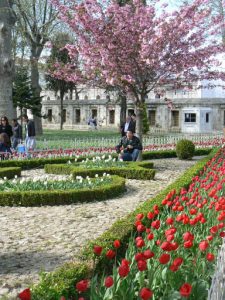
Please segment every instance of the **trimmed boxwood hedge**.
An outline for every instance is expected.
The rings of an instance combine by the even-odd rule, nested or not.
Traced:
[[[78,202],[89,202],[97,200],[99,201],[118,196],[120,194],[125,191],[125,179],[117,176],[112,176],[112,182],[92,189],[85,188],[81,189],[67,190],[56,190],[52,191],[46,190],[41,191],[9,192],[2,192],[0,199],[0,206],[38,206],[47,205],[51,206],[56,205],[72,204]]]
[[[146,201],[145,203],[140,206],[133,212],[128,215],[121,220],[117,221],[103,234],[99,238],[87,243],[79,257],[83,260],[83,264],[82,264],[74,270],[74,279],[78,277],[75,273],[80,275],[78,281],[88,277],[89,273],[86,269],[81,276],[82,271],[81,267],[88,266],[93,258],[93,245],[100,245],[104,247],[103,255],[101,255],[95,265],[95,272],[99,272],[103,273],[105,267],[109,267],[110,262],[105,257],[105,253],[107,249],[111,249],[114,241],[117,239],[121,241],[121,246],[118,250],[117,254],[119,257],[123,257],[125,253],[127,243],[134,228],[134,222],[135,216],[139,213],[143,213],[145,214],[151,210],[155,204],[160,207],[162,201],[170,191],[174,189],[179,192],[182,187],[188,187],[193,177],[199,174],[199,173],[204,167],[207,162],[214,156],[217,151],[217,149],[210,153],[207,157],[201,160],[189,169],[173,183],[171,184],[155,197]],[[59,284],[57,280],[52,280],[49,286],[50,279],[54,278],[54,272],[52,273],[47,273],[45,278],[41,279],[40,283],[32,288],[32,300],[38,300],[42,298],[49,300],[56,300],[62,295],[74,295],[72,294],[64,293],[64,290],[57,288]],[[52,290],[57,291],[54,297],[48,297],[48,291]],[[72,288],[74,294],[74,280],[70,283],[68,290]],[[61,272],[61,276],[62,280],[65,280],[65,273]]]
[[[22,169],[26,169],[39,168],[44,167],[45,164],[64,164],[71,160],[71,161],[75,159],[75,157],[64,157],[60,158],[37,158],[33,159],[17,160],[6,160],[0,161],[0,167],[21,167]],[[156,159],[165,158],[176,157],[176,151],[174,150],[163,150],[161,151],[143,151],[142,156],[143,160]],[[195,151],[195,155],[198,156],[204,155],[208,155],[212,149],[213,148],[208,148],[206,149],[196,149]],[[82,161],[82,160],[87,158],[87,157],[91,158],[99,155],[97,154],[90,156],[80,157],[76,160],[78,161]],[[115,152],[110,154],[113,158],[118,156]]]
[[[149,180],[154,179],[155,174],[155,170],[151,169],[153,167],[153,163],[151,162],[131,162],[126,164],[128,166],[124,167],[114,167],[99,169],[101,168],[96,168],[90,169],[83,167],[78,164],[68,165],[45,165],[45,172],[47,173],[60,174],[72,174],[74,179],[77,176],[87,177],[85,176],[93,177],[96,175],[94,174],[102,175],[106,173],[113,175],[117,175],[123,177],[131,179],[144,179]]]
[[[17,167],[10,167],[6,168],[0,168],[0,178],[2,178],[6,177],[7,179],[11,179],[15,177],[15,175],[18,177],[22,176],[21,175],[21,168]]]

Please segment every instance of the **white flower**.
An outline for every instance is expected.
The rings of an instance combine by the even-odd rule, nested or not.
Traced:
[[[71,164],[71,163],[70,159],[67,163],[67,164]]]
[[[114,158],[113,161],[114,163],[116,160],[116,158]]]
[[[103,173],[103,177],[104,177],[108,174],[105,173]]]
[[[77,158],[75,158],[75,162],[77,162]]]
[[[16,175],[13,177],[16,179],[19,177]]]
[[[103,178],[102,177],[100,181],[103,182]]]
[[[103,161],[105,159],[105,155],[103,155],[102,157]]]
[[[95,174],[95,178],[98,178],[98,174]]]
[[[88,176],[86,176],[86,178],[88,181],[90,177]]]
[[[110,174],[105,175],[108,177],[110,177]]]
[[[2,178],[5,180],[7,180],[7,177]]]
[[[46,181],[45,180],[44,185],[47,186],[48,182]]]

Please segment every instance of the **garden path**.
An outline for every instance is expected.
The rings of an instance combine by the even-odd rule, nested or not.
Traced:
[[[127,180],[126,184],[127,188],[127,192],[119,197],[105,201],[53,207],[46,206],[33,208],[25,207],[0,207],[0,219],[1,223],[0,238],[0,299],[15,299],[18,292],[27,287],[33,282],[38,281],[38,273],[42,270],[51,271],[65,262],[74,258],[81,248],[89,239],[93,239],[99,236],[113,224],[118,219],[123,217],[130,212],[147,199],[154,196],[180,176],[186,169],[194,164],[199,158],[198,156],[191,161],[180,161],[176,158],[168,159],[153,160],[155,167],[157,171],[155,179],[151,181]],[[43,170],[38,170],[23,171],[21,176],[30,177],[39,176],[43,175]]]

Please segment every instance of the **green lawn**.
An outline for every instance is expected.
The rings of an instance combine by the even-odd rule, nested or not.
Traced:
[[[80,139],[95,138],[111,138],[118,137],[119,139],[120,135],[119,132],[115,130],[110,131],[108,130],[92,130],[86,131],[66,130],[56,130],[44,129],[43,131],[43,135],[38,137],[37,140],[43,140],[45,139],[50,140],[54,140],[67,139],[65,140],[78,138]]]

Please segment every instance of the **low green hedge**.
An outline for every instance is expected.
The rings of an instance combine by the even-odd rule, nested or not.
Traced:
[[[105,253],[107,249],[111,249],[114,241],[117,239],[121,241],[121,246],[118,250],[117,255],[123,257],[126,251],[127,243],[134,228],[134,224],[135,216],[139,213],[143,213],[145,214],[151,210],[155,204],[160,207],[162,201],[171,190],[175,189],[178,193],[182,187],[188,187],[191,182],[193,177],[199,174],[206,164],[215,154],[217,149],[210,153],[207,157],[198,162],[190,168],[179,178],[175,182],[171,184],[155,197],[148,200],[134,211],[122,219],[116,222],[103,234],[98,238],[88,243],[83,249],[80,256],[83,262],[74,272],[74,278],[77,278],[75,274],[81,275],[82,271],[81,267],[88,266],[93,258],[93,245],[100,245],[104,247],[103,255],[100,256],[95,264],[95,272],[104,272],[105,267],[111,267],[109,260],[105,258]],[[32,299],[37,300],[41,299],[41,297],[47,300],[57,300],[62,295],[74,295],[72,294],[64,293],[64,290],[57,288],[59,284],[57,280],[53,280],[50,287],[49,284],[49,278],[53,278],[54,272],[46,274],[46,277],[41,279],[40,283],[32,288]],[[55,296],[51,297],[48,297],[48,292],[50,288],[56,292]],[[67,289],[75,291],[74,285],[74,279]],[[88,277],[88,272],[83,270],[83,276],[79,277],[83,279]],[[45,286],[47,288],[43,289],[41,294],[39,294],[40,288]],[[62,280],[65,280],[65,274],[61,274]]]
[[[72,161],[76,158],[74,157],[63,157],[61,158],[37,158],[33,159],[17,160],[6,160],[0,161],[0,167],[21,167],[22,169],[26,169],[39,168],[44,167],[45,164],[64,164],[68,162],[69,160]],[[143,160],[156,159],[165,158],[176,157],[176,151],[174,150],[163,150],[161,151],[146,151],[142,153]],[[210,148],[206,148],[208,149],[196,149],[195,151],[195,155],[197,156],[204,155],[208,155],[209,153],[212,149]],[[80,157],[76,160],[81,161],[87,158],[87,157],[91,158],[99,155],[99,154],[98,154],[90,156]],[[113,158],[118,156],[115,152],[110,154]],[[104,154],[100,154],[101,155],[100,156]],[[107,156],[108,154],[105,154]]]
[[[96,200],[100,201],[109,198],[115,197],[125,191],[125,179],[117,176],[112,176],[112,182],[103,186],[92,189],[85,188],[81,189],[73,190],[69,190],[61,191],[63,190],[45,191],[36,191],[14,192],[2,192],[0,199],[0,206],[34,206],[51,205],[49,206],[58,205],[71,204],[79,202],[88,202]]]
[[[2,178],[6,177],[7,179],[11,179],[15,177],[15,175],[18,177],[22,176],[21,175],[21,168],[17,167],[10,167],[6,168],[0,168],[0,178]]]
[[[113,175],[117,175],[123,177],[131,179],[144,179],[149,180],[154,179],[155,174],[155,170],[151,169],[153,167],[153,163],[149,162],[130,162],[129,164],[128,162],[126,167],[114,167],[99,169],[98,168],[88,169],[79,165],[80,164],[62,165],[45,165],[45,172],[47,173],[58,174],[72,174],[74,179],[77,176],[87,177],[85,176],[93,177],[97,174],[102,176],[105,172],[106,173]]]
[[[142,153],[142,156],[143,160],[157,159],[164,158],[170,158],[177,157],[176,152],[176,150],[166,150],[164,151],[146,151]],[[207,155],[212,151],[212,148],[205,148],[201,149],[195,149],[194,155],[196,156],[200,156]]]

